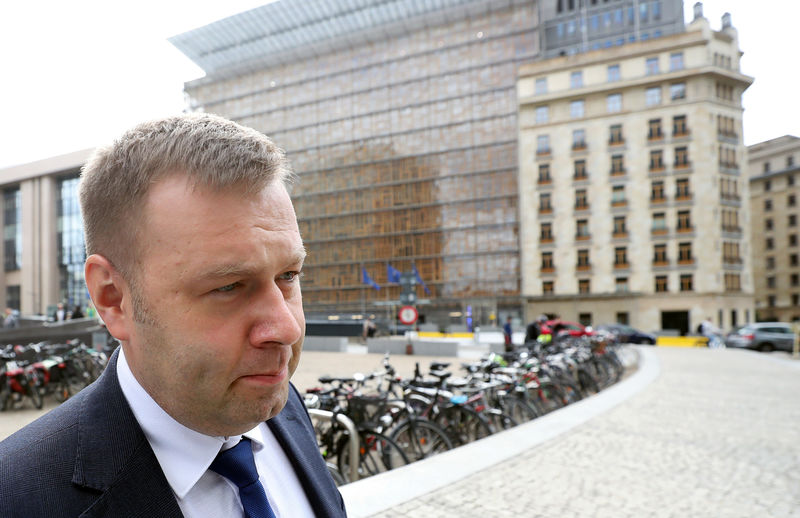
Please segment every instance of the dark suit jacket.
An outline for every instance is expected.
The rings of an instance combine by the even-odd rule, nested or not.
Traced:
[[[97,381],[57,408],[0,443],[0,518],[68,517],[182,517],[179,506],[151,448],[123,395],[116,376],[116,352],[109,362],[108,367]],[[344,503],[319,453],[312,425],[298,391],[291,385],[287,404],[279,415],[268,421],[269,426],[291,461],[317,517],[345,517]]]

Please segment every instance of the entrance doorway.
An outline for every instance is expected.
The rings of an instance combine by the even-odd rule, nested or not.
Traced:
[[[679,335],[683,336],[689,333],[689,311],[662,311],[661,316],[661,329],[665,331],[671,330],[672,332],[677,331]]]

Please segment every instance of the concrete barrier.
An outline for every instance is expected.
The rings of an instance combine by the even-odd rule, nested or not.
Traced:
[[[340,336],[306,336],[303,343],[303,350],[313,351],[347,352],[348,338]]]
[[[394,338],[376,338],[367,340],[367,353],[383,354],[387,352],[393,355],[397,355],[408,354],[407,347],[410,343],[414,355],[455,357],[458,356],[459,343],[452,341],[428,341],[416,339],[411,340],[404,338],[392,339]]]

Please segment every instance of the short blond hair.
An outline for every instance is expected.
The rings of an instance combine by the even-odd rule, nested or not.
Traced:
[[[87,255],[100,254],[106,257],[129,283],[135,282],[135,266],[138,262],[138,232],[147,195],[152,184],[161,178],[178,174],[186,175],[193,186],[215,190],[237,189],[245,193],[255,193],[275,181],[281,181],[289,188],[293,177],[283,151],[264,134],[215,115],[205,114],[184,114],[142,123],[126,132],[109,146],[97,148],[82,170],[79,192]]]

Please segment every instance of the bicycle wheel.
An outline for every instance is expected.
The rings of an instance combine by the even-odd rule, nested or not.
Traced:
[[[410,418],[399,423],[393,430],[390,436],[404,452],[408,458],[412,462],[452,449],[453,445],[445,430],[426,419]]]
[[[494,433],[517,426],[520,423],[514,419],[508,414],[498,409],[489,409],[485,411],[484,415],[487,419]]]
[[[534,405],[518,397],[508,395],[500,399],[500,403],[502,410],[518,423],[523,423],[534,419],[541,416],[542,414]]]
[[[492,429],[487,420],[471,408],[456,405],[444,408],[437,417],[435,422],[447,432],[454,446],[460,446],[468,443],[488,436],[492,434]]]
[[[368,477],[377,474],[408,464],[409,460],[403,451],[392,439],[378,432],[366,431],[359,431],[359,446],[358,473],[359,479]],[[340,440],[337,450],[337,466],[341,475],[350,483],[350,462],[349,437],[346,433]]]

